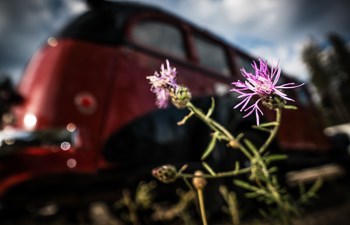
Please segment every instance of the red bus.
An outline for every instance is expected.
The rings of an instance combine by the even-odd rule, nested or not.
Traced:
[[[206,110],[210,104],[210,96],[215,96],[217,104],[214,117],[234,133],[250,130],[254,120],[242,120],[242,115],[232,108],[237,102],[229,91],[231,82],[241,78],[239,67],[249,68],[253,57],[206,31],[184,20],[159,9],[134,3],[114,3],[104,2],[93,6],[90,11],[79,17],[57,35],[49,38],[47,42],[32,58],[17,88],[24,100],[20,105],[13,107],[11,121],[7,120],[1,133],[0,172],[0,196],[3,207],[13,207],[54,198],[61,202],[69,202],[69,195],[87,202],[93,199],[112,197],[122,182],[135,179],[135,174],[150,174],[151,168],[164,163],[180,164],[199,161],[201,151],[205,148],[208,138],[207,128],[195,119],[184,126],[175,125],[187,112],[171,108],[158,110],[155,105],[155,98],[145,77],[152,74],[168,58],[178,71],[178,82],[187,85],[192,93],[194,103]],[[286,152],[291,157],[286,163],[289,169],[297,169],[337,161],[343,154],[341,149],[336,149],[323,133],[322,120],[311,101],[306,85],[288,93],[295,100],[299,109],[284,112],[282,124],[275,145],[279,151]],[[211,159],[220,167],[230,166],[235,157],[221,151]],[[266,121],[271,120],[274,115],[266,111]],[[259,139],[259,133],[251,133],[252,139]],[[284,75],[285,80],[293,79]],[[113,190],[109,196],[107,189]]]

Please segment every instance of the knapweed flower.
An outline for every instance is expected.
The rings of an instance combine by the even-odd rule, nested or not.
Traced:
[[[176,93],[178,86],[176,82],[176,68],[170,66],[170,64],[168,60],[166,60],[166,67],[165,69],[164,64],[161,65],[161,69],[159,73],[155,71],[154,75],[146,77],[151,85],[151,91],[156,94],[156,103],[159,108],[165,108],[168,106],[170,97],[170,93]]]
[[[286,100],[291,101],[295,101],[289,97],[281,90],[286,89],[290,89],[298,87],[304,84],[297,85],[294,83],[288,83],[280,85],[277,85],[279,79],[281,74],[281,69],[278,65],[270,70],[269,69],[266,61],[259,59],[259,67],[254,60],[252,66],[256,73],[254,74],[248,72],[243,68],[241,68],[241,72],[243,76],[246,80],[244,82],[240,81],[235,82],[231,83],[236,87],[230,90],[239,94],[238,98],[243,98],[243,100],[233,107],[236,108],[241,107],[240,111],[247,112],[243,118],[247,117],[255,112],[257,125],[259,125],[260,120],[259,118],[259,114],[263,115],[263,113],[259,106],[259,102],[264,102],[270,105],[269,101],[276,99]],[[252,99],[255,100],[255,103],[249,106],[248,105]]]

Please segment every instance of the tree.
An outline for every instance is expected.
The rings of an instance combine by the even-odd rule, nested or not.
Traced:
[[[320,48],[319,44],[314,41],[312,41],[304,47],[302,55],[303,60],[306,64],[311,76],[311,81],[315,86],[321,99],[320,107],[328,125],[333,125],[350,121],[349,109],[350,97],[350,91],[348,91],[346,87],[350,84],[350,65],[346,62],[350,62],[350,53],[342,39],[338,36],[334,34],[329,35],[330,48],[326,49]]]

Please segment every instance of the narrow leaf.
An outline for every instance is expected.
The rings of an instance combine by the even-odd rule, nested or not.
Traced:
[[[244,137],[244,133],[239,133],[236,138],[237,143],[240,139]]]
[[[212,175],[215,176],[216,174],[212,168],[205,162],[202,162],[203,167]]]
[[[206,115],[207,118],[209,118],[212,114],[214,112],[215,104],[215,100],[212,96],[211,99],[211,106],[208,111]]]
[[[244,181],[236,179],[235,181],[234,179],[234,184],[245,189],[253,191],[258,191],[259,189],[258,187],[250,185],[250,184]]]
[[[180,174],[185,171],[188,167],[188,164],[183,165],[179,170],[178,173]]]
[[[272,174],[278,171],[278,168],[277,167],[273,167],[269,169],[268,168],[268,172],[271,174]]]
[[[317,179],[310,189],[309,189],[308,193],[315,195],[318,190],[322,187],[323,181],[322,179]]]
[[[257,126],[253,126],[254,129],[269,133],[271,132],[271,130],[263,127]]]
[[[299,109],[295,106],[291,105],[284,105],[284,109],[289,109],[294,110]]]
[[[248,198],[255,198],[262,195],[260,194],[262,193],[254,192],[249,192],[251,193],[247,193],[244,195]]]
[[[268,123],[263,123],[256,127],[266,127],[277,126],[278,124],[278,122],[266,122]]]
[[[288,158],[287,155],[283,154],[275,154],[271,155],[264,157],[266,159],[267,163],[274,162],[272,161],[277,161],[286,160]]]
[[[192,111],[190,111],[190,113],[184,117],[181,121],[177,122],[177,125],[184,125],[187,121],[189,119],[194,115],[194,112]]]
[[[255,154],[253,155],[257,155],[258,154],[258,150],[257,149],[251,141],[247,139],[244,139],[244,142],[251,151],[253,153]]]
[[[216,131],[213,135],[211,140],[209,144],[204,152],[201,157],[201,160],[205,160],[210,154],[214,149],[216,144],[217,138],[218,133]]]
[[[234,171],[239,171],[240,167],[240,162],[238,161],[235,162],[235,167]]]
[[[190,182],[189,182],[187,178],[184,177],[183,179],[185,183],[189,188],[189,189],[193,191],[194,189]]]

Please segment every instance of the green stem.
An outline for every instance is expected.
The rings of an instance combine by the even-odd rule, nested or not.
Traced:
[[[252,168],[249,167],[235,171],[230,171],[217,173],[214,175],[208,174],[204,174],[200,176],[195,176],[194,174],[186,173],[182,173],[177,176],[181,177],[186,178],[200,177],[212,179],[217,178],[227,177],[241,175],[239,174],[249,173],[251,169]]]
[[[263,153],[269,146],[277,134],[278,130],[280,126],[281,120],[281,109],[277,108],[276,110],[275,108],[276,114],[276,124],[273,129],[272,129],[268,138],[264,144],[260,147],[259,152],[259,153]]]
[[[228,131],[221,125],[209,117],[206,116],[201,110],[196,107],[190,102],[187,103],[187,108],[191,111],[200,119],[208,125],[212,130],[217,131],[224,135],[227,138],[224,138],[228,141],[231,140],[235,140],[235,139],[232,134]]]
[[[213,120],[211,120],[212,124],[229,139],[231,140],[235,140],[235,139],[231,133],[225,128],[220,124]]]

